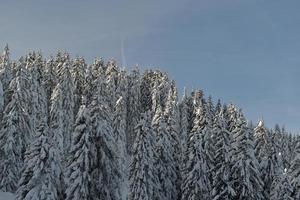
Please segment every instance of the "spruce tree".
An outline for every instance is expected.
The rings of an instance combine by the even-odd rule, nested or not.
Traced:
[[[1,124],[0,137],[0,169],[0,189],[4,191],[13,192],[17,189],[17,183],[19,179],[20,175],[21,168],[23,160],[23,155],[27,146],[30,142],[33,135],[33,131],[31,127],[31,122],[30,117],[27,111],[27,99],[28,95],[23,83],[23,77],[19,74],[14,80],[9,90],[13,92],[11,99],[7,106],[6,106]]]
[[[50,120],[50,127],[55,135],[57,135],[53,138],[57,141],[58,147],[62,154],[68,152],[70,146],[71,140],[71,133],[73,129],[74,115],[74,89],[69,68],[69,62],[68,60],[59,67],[58,74],[59,79],[58,83],[54,89],[51,97]]]
[[[234,199],[244,199],[255,200],[264,199],[264,193],[263,189],[264,185],[259,171],[259,165],[257,160],[254,154],[254,143],[252,134],[246,123],[245,119],[240,111],[238,117],[235,123],[234,128],[232,133],[233,135],[233,151],[232,160],[233,164],[232,169],[232,174],[234,181],[233,187],[236,192]]]
[[[130,163],[129,181],[130,187],[128,200],[141,200],[139,199],[147,200],[153,200],[154,195],[153,193],[155,185],[155,178],[153,173],[154,171],[154,167],[153,163],[154,155],[153,157],[154,145],[151,136],[153,134],[151,124],[151,120],[148,112],[142,115],[141,119],[135,129],[136,133],[136,138],[133,147],[133,155],[131,165]]]
[[[140,86],[141,88],[140,72],[138,68],[136,67],[131,73],[128,77],[128,86],[127,107],[127,123],[126,127],[127,141],[127,149],[130,154],[132,153],[133,149],[133,144],[135,140],[136,134],[134,130],[136,125],[138,124],[140,119],[141,105],[140,99],[141,97]]]
[[[96,95],[92,93],[95,92],[97,88],[97,79],[102,76],[104,72],[102,71],[103,67],[104,64],[102,59],[95,59],[93,63],[87,67],[85,74],[85,79],[84,83],[85,83],[83,91],[83,95],[85,99],[86,100],[84,100],[87,105],[89,105],[93,99],[94,95]]]
[[[96,199],[95,195],[95,183],[92,178],[93,176],[93,170],[95,166],[96,155],[95,140],[91,127],[91,122],[89,110],[83,105],[78,112],[75,124],[75,130],[74,130],[70,152],[70,156],[68,160],[67,168],[65,173],[66,195],[66,200],[91,200]]]
[[[232,150],[232,136],[230,132],[226,128],[226,121],[224,117],[224,113],[223,110],[219,110],[219,113],[215,116],[213,128],[213,133],[215,136],[215,145],[216,151],[214,157],[214,164],[213,173],[214,175],[212,183],[212,200],[230,200],[235,196],[238,191],[234,191],[233,186],[231,170],[232,162],[231,164],[232,154],[231,156]]]
[[[293,197],[293,188],[291,184],[289,175],[285,172],[286,173],[282,173],[278,178],[278,179],[273,187],[272,191],[271,192],[270,199],[275,200],[295,200],[300,198],[298,197]]]
[[[56,200],[60,199],[61,191],[60,177],[61,175],[61,168],[60,163],[58,159],[58,152],[56,148],[55,144],[51,143],[51,139],[49,137],[49,131],[47,125],[41,124],[38,129],[36,137],[34,141],[30,145],[25,154],[24,169],[22,173],[21,178],[19,182],[19,187],[17,193],[16,200]]]
[[[264,126],[264,122],[261,120],[260,120],[254,130],[255,149],[255,155],[260,163],[266,158],[267,150],[269,143],[270,143],[269,134],[267,130]]]
[[[3,85],[3,90],[6,91],[8,89],[10,82],[13,78],[11,62],[9,54],[10,54],[9,49],[7,43],[5,47],[5,48],[0,60],[0,78]]]
[[[2,114],[4,107],[4,95],[3,86],[1,80],[0,81],[0,111]],[[1,113],[0,116],[2,115]]]
[[[120,186],[123,192],[126,193],[127,189],[126,181],[127,181],[128,176],[127,172],[128,166],[128,157],[126,149],[126,119],[126,106],[124,100],[125,99],[121,96],[117,101],[115,107],[115,109],[113,121],[113,131],[117,146],[117,150],[118,158],[117,157],[118,162],[118,166],[120,174],[120,178],[119,183],[120,181]],[[122,194],[123,196],[123,200],[126,196],[126,194]]]
[[[187,145],[187,149],[185,153],[186,160],[185,161],[185,166],[183,171],[182,180],[182,185],[181,189],[182,191],[182,195],[181,199],[183,200],[210,199],[210,185],[208,175],[208,168],[207,163],[205,157],[205,152],[203,148],[203,132],[205,132],[205,129],[203,125],[203,111],[201,107],[197,109],[193,128],[190,134],[189,139]]]
[[[53,92],[51,96],[50,119],[50,126],[52,137],[56,144],[58,149],[59,149],[60,155],[62,157],[64,156],[65,146],[65,136],[66,133],[64,127],[64,120],[66,116],[65,115],[63,111],[63,95],[62,86],[58,83]]]
[[[103,77],[99,76],[97,80],[96,85],[96,92],[91,103],[88,107],[91,117],[92,129],[94,133],[97,152],[96,167],[94,177],[96,184],[96,192],[99,196],[100,199],[114,200],[118,200],[122,198],[121,194],[119,181],[121,176],[119,166],[118,168],[117,150],[117,146],[116,139],[112,136],[114,135],[113,126],[113,114],[110,107],[108,103],[107,87]]]
[[[107,91],[110,95],[110,98],[108,104],[111,108],[113,107],[118,99],[117,98],[116,92],[118,71],[116,64],[117,63],[113,60],[110,60],[107,64],[105,74],[106,83]]]
[[[300,140],[298,137],[296,145],[294,152],[295,150],[295,156],[291,163],[290,169],[289,170],[289,174],[291,178],[291,182],[293,187],[294,187],[294,192],[293,197],[296,199],[300,199]]]
[[[156,178],[157,183],[156,188],[154,195],[154,199],[160,200],[165,199],[167,200],[176,199],[177,194],[176,187],[176,179],[177,177],[176,164],[174,160],[174,155],[172,149],[172,138],[171,132],[168,131],[166,123],[160,106],[158,105],[153,118],[152,124],[154,132],[156,139],[155,145],[154,164],[155,171],[154,175]]]
[[[17,188],[17,184],[19,179],[22,165],[22,157],[23,151],[25,147],[24,141],[21,139],[24,137],[24,133],[19,125],[22,124],[25,116],[27,119],[26,113],[22,113],[22,108],[19,104],[17,99],[19,94],[15,93],[12,98],[12,100],[6,108],[3,119],[1,124],[0,139],[0,144],[1,148],[0,155],[0,190],[7,192],[15,192]]]
[[[85,78],[86,64],[83,58],[76,58],[72,64],[70,71],[73,83],[74,89],[73,88],[74,92],[74,113],[78,113],[81,104],[85,83]]]
[[[41,55],[36,55],[36,57],[31,58],[34,60],[27,59],[26,69],[27,68],[28,68],[28,72],[30,75],[30,83],[29,81],[30,87],[30,111],[29,113],[31,117],[32,123],[32,128],[35,130],[38,126],[39,128],[39,123],[43,123],[47,122],[48,112],[48,104],[47,99],[46,92],[43,81],[42,72],[43,61],[42,60]]]
[[[264,127],[264,124],[262,120],[260,120],[257,125],[254,129],[255,151],[255,154],[257,159],[259,163],[259,169],[261,173],[261,179],[263,180],[264,184],[264,192],[267,198],[271,198],[270,197],[271,188],[272,184],[279,174],[283,173],[282,169],[281,169],[278,161],[279,157],[278,158],[278,153],[274,147],[272,145],[272,141],[269,135],[269,134],[268,130]]]
[[[188,131],[189,125],[189,112],[188,99],[186,89],[184,89],[184,94],[181,101],[179,105],[180,123],[180,139],[182,146],[182,150],[185,151],[187,142],[188,135],[189,129]]]
[[[174,82],[172,82],[172,84],[168,92],[167,101],[165,107],[165,112],[164,114],[166,122],[166,127],[168,134],[169,132],[170,143],[171,145],[169,149],[171,156],[171,162],[173,166],[174,164],[175,170],[171,179],[172,184],[176,186],[175,187],[174,189],[176,194],[171,198],[176,199],[180,198],[181,190],[180,192],[181,186],[181,163],[183,155],[182,154],[183,150],[182,149],[183,145],[181,144],[180,137],[180,118],[178,105],[177,98],[177,92],[176,87]]]

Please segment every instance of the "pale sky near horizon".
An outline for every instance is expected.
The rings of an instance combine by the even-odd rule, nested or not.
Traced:
[[[296,132],[300,131],[300,108],[299,104],[300,94],[299,86],[300,64],[300,11],[300,1],[294,0],[186,0],[182,1],[166,0],[162,1],[120,0],[105,1],[53,0],[34,0],[20,1],[0,1],[0,47],[4,47],[5,43],[9,44],[13,58],[17,58],[31,50],[41,50],[45,55],[54,54],[59,49],[69,51],[73,56],[80,55],[91,61],[94,57],[114,58],[118,60],[120,65],[125,62],[128,68],[138,63],[142,68],[160,68],[164,71],[168,72],[171,78],[176,80],[179,91],[185,86],[190,89],[197,88],[203,89],[206,95],[212,94],[214,100],[221,98],[223,102],[233,102],[242,108],[247,118],[256,122],[259,117],[263,117],[268,127],[273,127],[275,123],[285,125],[287,129]],[[125,61],[121,57],[121,49],[123,41]]]

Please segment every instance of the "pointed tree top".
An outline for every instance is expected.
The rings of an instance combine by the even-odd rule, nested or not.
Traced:
[[[4,48],[3,55],[5,57],[9,56],[9,48],[7,43]]]
[[[187,89],[187,88],[188,87],[184,86],[183,93],[183,98],[184,100],[187,96],[187,91],[188,93]]]
[[[258,122],[257,127],[263,127],[264,126],[264,122],[263,119],[260,119]]]

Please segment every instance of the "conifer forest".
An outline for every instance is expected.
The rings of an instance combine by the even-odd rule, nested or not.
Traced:
[[[241,109],[231,103],[223,102],[206,95],[199,89],[190,91],[186,89],[182,92],[176,85],[175,81],[170,79],[167,74],[159,70],[141,70],[137,66],[127,70],[117,66],[116,61],[99,58],[88,64],[82,56],[73,58],[66,52],[57,52],[55,56],[44,57],[40,52],[31,52],[14,61],[11,56],[7,45],[0,57],[0,191],[14,194],[16,200],[300,200],[300,136],[287,132],[282,126],[266,127],[262,118],[253,123],[246,119]]]

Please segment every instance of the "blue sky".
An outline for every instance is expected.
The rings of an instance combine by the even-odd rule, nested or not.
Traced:
[[[121,63],[121,48],[123,40],[125,62],[129,69],[133,64],[138,64],[143,68],[160,68],[169,73],[171,78],[177,80],[179,91],[186,85],[189,89],[198,88],[203,89],[206,95],[211,94],[215,100],[221,98],[223,102],[233,102],[243,109],[247,117],[256,122],[259,117],[263,117],[268,127],[272,127],[276,123],[284,124],[288,130],[299,131],[300,111],[299,101],[300,95],[299,87],[300,83],[300,25],[300,1],[294,0],[194,0],[176,1],[172,0],[156,1],[107,1],[51,0],[39,0],[15,1],[1,2],[0,11],[0,45],[4,46],[8,42],[13,57],[17,58],[31,50],[40,50],[46,55],[53,54],[59,49],[69,51],[74,56],[81,55],[90,60],[96,57],[115,58]]]

